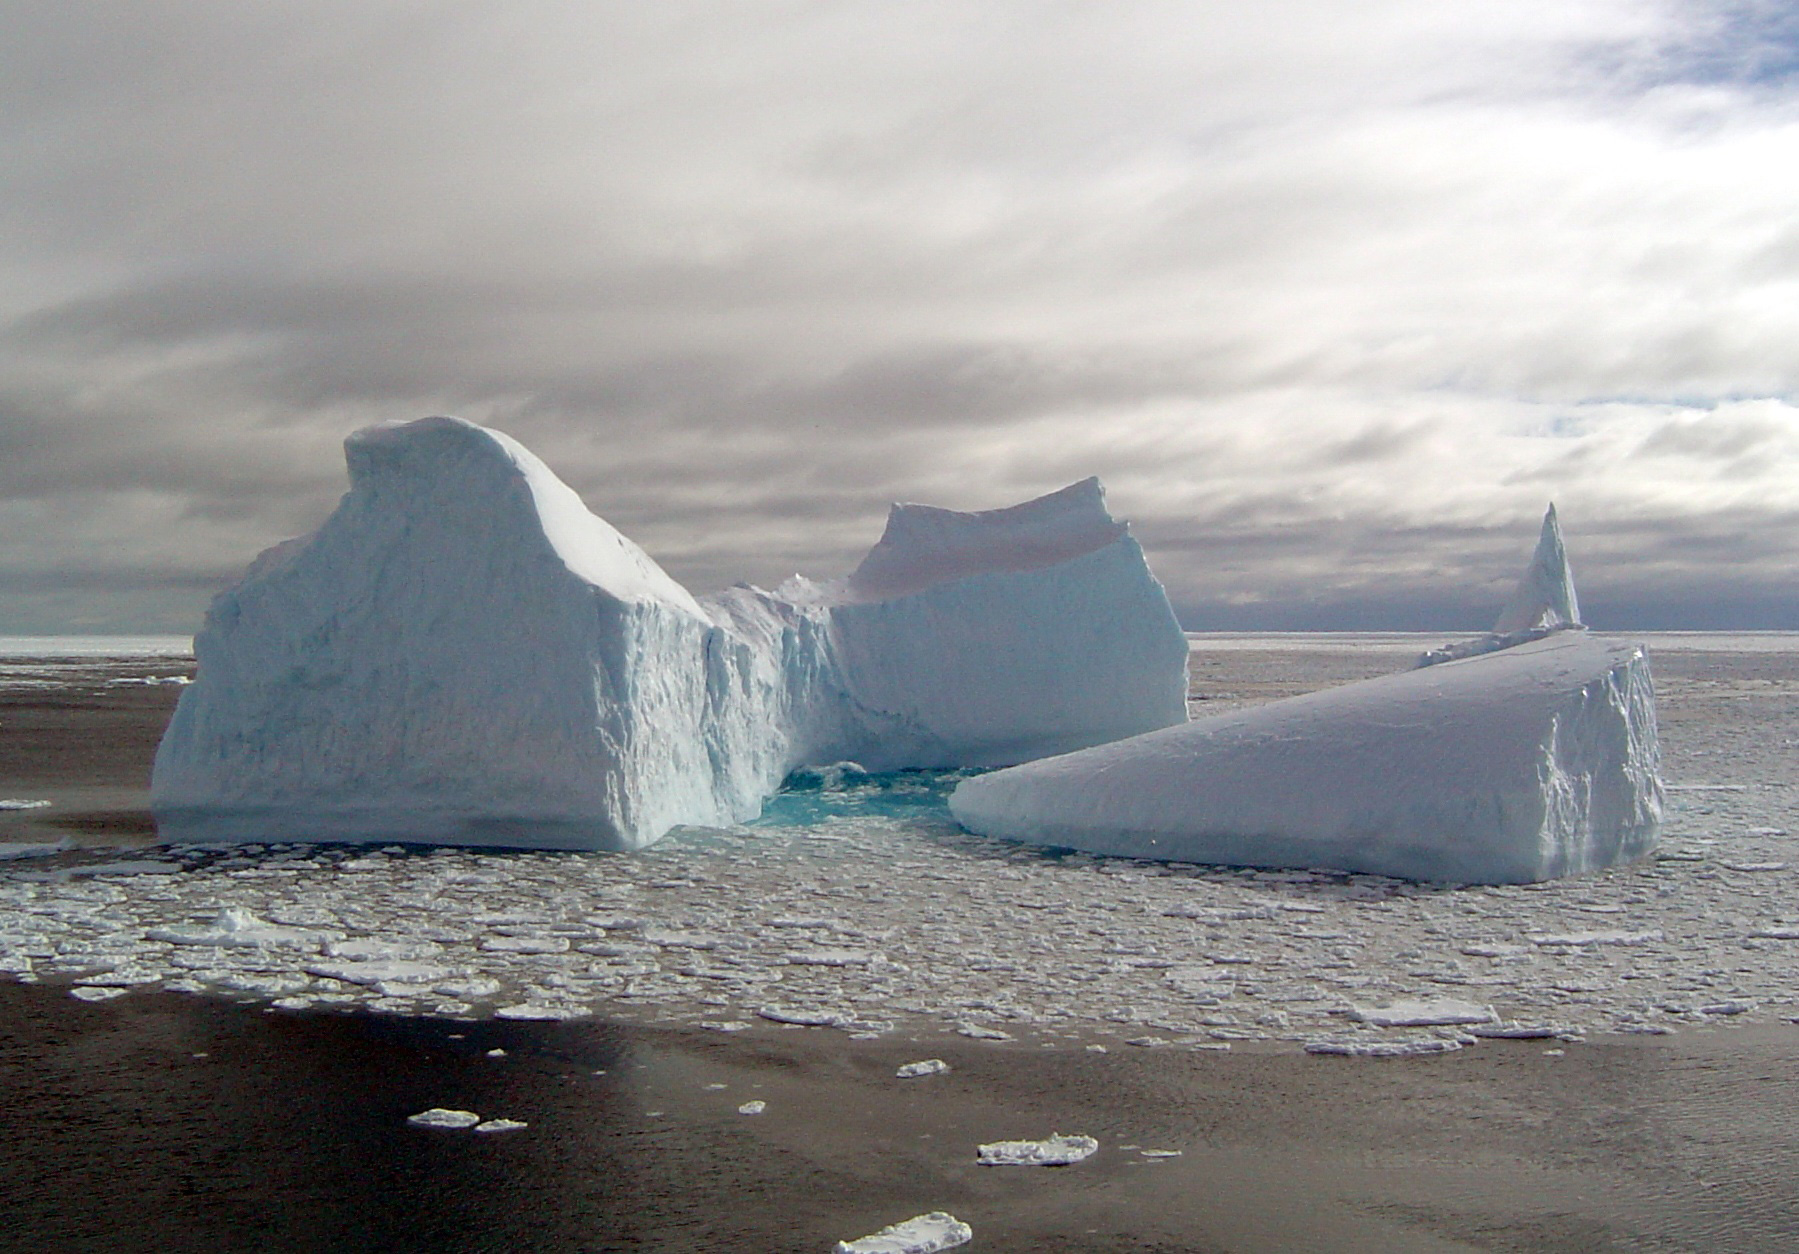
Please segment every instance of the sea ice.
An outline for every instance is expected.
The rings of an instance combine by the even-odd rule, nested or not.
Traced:
[[[474,1125],[473,1132],[485,1134],[501,1133],[523,1129],[529,1126],[527,1122],[501,1118],[484,1120]]]
[[[47,857],[66,852],[71,846],[66,839],[53,842],[0,842],[0,861],[5,861],[18,859]]]
[[[744,586],[698,601],[630,541],[597,517],[539,460],[511,438],[452,418],[365,428],[345,442],[351,489],[319,531],[264,552],[237,586],[216,599],[196,640],[199,680],[185,690],[156,756],[151,799],[165,838],[198,843],[274,838],[608,849],[644,847],[678,824],[722,826],[753,817],[790,771],[820,761],[871,770],[1006,765],[1183,721],[1187,643],[1134,538],[1107,511],[1096,479],[1008,509],[969,513],[898,504],[880,541],[851,576],[822,584],[796,578],[774,594]]]
[[[836,1243],[834,1254],[935,1254],[965,1244],[973,1238],[972,1227],[945,1212],[932,1212],[887,1227],[874,1234],[853,1241]]]
[[[1020,1140],[981,1144],[978,1148],[977,1162],[981,1165],[1025,1165],[1064,1166],[1080,1162],[1098,1150],[1098,1141],[1091,1136],[1054,1134],[1039,1141]]]
[[[958,822],[981,835],[1132,857],[1269,867],[1330,868],[1410,879],[1495,884],[1538,881],[1634,860],[1654,848],[1663,807],[1653,689],[1641,647],[1564,632],[1493,653],[1315,692],[968,779],[959,784],[949,803]]]
[[[1494,1023],[1499,1019],[1492,1007],[1451,999],[1400,1000],[1369,1007],[1357,1006],[1351,1010],[1351,1018],[1375,1027],[1423,1027]]]
[[[460,1129],[473,1127],[482,1122],[481,1117],[473,1112],[443,1108],[432,1108],[425,1111],[409,1116],[407,1121],[411,1126],[447,1129]]]
[[[903,1065],[896,1070],[897,1078],[917,1078],[930,1075],[947,1073],[950,1069],[947,1063],[940,1059],[928,1059]]]

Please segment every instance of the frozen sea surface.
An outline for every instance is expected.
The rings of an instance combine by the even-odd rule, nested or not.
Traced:
[[[86,998],[157,987],[270,1002],[282,1008],[358,1006],[393,1014],[557,1019],[586,1016],[753,1031],[927,1032],[1174,1049],[1267,1043],[1376,1055],[1458,1048],[1492,1035],[1664,1031],[1799,1017],[1799,796],[1792,774],[1799,737],[1799,636],[1650,637],[1671,793],[1660,855],[1601,875],[1537,885],[1465,888],[1321,871],[1253,871],[1048,853],[970,837],[950,823],[943,801],[959,774],[916,772],[870,777],[848,766],[796,780],[757,824],[726,830],[683,829],[643,854],[593,854],[290,845],[84,851],[0,864],[0,974],[66,984]],[[1422,638],[1245,639],[1194,648],[1195,699],[1233,702],[1267,699],[1410,665]],[[1418,1023],[1484,1016],[1420,1012],[1452,1003],[1492,1010],[1496,1023]]]

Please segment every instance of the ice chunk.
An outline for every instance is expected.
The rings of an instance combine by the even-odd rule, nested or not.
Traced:
[[[1098,1150],[1098,1141],[1090,1136],[1053,1133],[1049,1138],[1036,1141],[1021,1140],[983,1144],[978,1147],[977,1162],[982,1165],[1029,1165],[1062,1166],[1080,1162]]]
[[[1426,652],[1419,659],[1420,667],[1492,652],[1569,629],[1582,629],[1579,607],[1554,505],[1550,505],[1543,520],[1538,542],[1530,563],[1488,635]]]
[[[125,987],[105,986],[106,987],[85,986],[71,988],[71,996],[81,1000],[93,1002],[108,1000],[125,994],[129,989]]]
[[[745,1115],[760,1115],[766,1111],[766,1102],[759,1099],[743,1103],[737,1108],[739,1113]]]
[[[446,1129],[460,1129],[473,1127],[481,1122],[481,1117],[473,1112],[443,1108],[433,1108],[407,1117],[407,1123],[413,1126]]]
[[[71,847],[70,842],[65,839],[53,842],[0,842],[0,861],[53,856],[66,851]]]
[[[896,1072],[897,1078],[915,1078],[948,1072],[950,1069],[947,1063],[940,1059],[929,1059],[902,1065]]]
[[[50,800],[36,799],[3,798],[0,802],[0,811],[22,811],[49,807],[53,804]]]
[[[1324,867],[1410,879],[1478,883],[1528,882],[1593,870],[1637,858],[1654,848],[1663,802],[1652,682],[1642,648],[1567,632],[1503,651],[1312,693],[965,780],[951,796],[951,810],[964,827],[984,835],[1131,857],[1271,867]]]
[[[446,978],[452,973],[445,967],[425,962],[392,959],[387,960],[316,962],[306,964],[303,969],[310,974],[359,985],[396,984],[429,985]]]
[[[1499,1017],[1491,1007],[1452,999],[1412,1000],[1391,1001],[1378,1006],[1354,1007],[1350,1017],[1376,1027],[1421,1027],[1496,1023]]]
[[[882,1229],[877,1233],[848,1242],[838,1242],[833,1254],[933,1254],[965,1244],[973,1238],[972,1227],[945,1212],[931,1212]]]
[[[475,1133],[489,1134],[520,1130],[529,1126],[527,1122],[501,1118],[485,1120],[478,1123],[472,1128]]]
[[[402,841],[592,849],[643,847],[677,824],[719,826],[751,818],[789,772],[811,762],[856,762],[870,770],[1010,764],[1183,721],[1187,646],[1161,587],[1094,479],[1018,507],[975,514],[897,505],[885,536],[854,575],[827,585],[797,579],[777,595],[742,586],[699,602],[511,438],[452,418],[366,428],[345,443],[352,488],[318,532],[267,551],[212,607],[196,642],[199,679],[185,691],[156,757],[151,799],[165,838],[196,843],[275,838]]]
[[[1427,1038],[1407,1041],[1381,1041],[1326,1039],[1308,1041],[1304,1048],[1309,1054],[1357,1057],[1415,1057],[1456,1051],[1463,1047],[1462,1041],[1440,1038]]]
[[[242,907],[231,906],[221,909],[210,926],[192,926],[149,929],[146,934],[149,939],[183,945],[223,947],[288,948],[316,950],[327,935],[304,929],[282,927],[266,922]]]

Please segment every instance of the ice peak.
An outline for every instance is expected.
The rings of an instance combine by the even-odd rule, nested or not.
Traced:
[[[436,416],[412,421],[386,422],[355,431],[344,443],[352,491],[375,495],[400,490],[432,510],[449,505],[491,511],[508,498],[524,504],[519,485],[529,490],[527,526],[533,521],[568,571],[622,601],[655,600],[678,607],[702,619],[707,617],[691,594],[633,542],[590,511],[580,497],[528,449],[508,435],[455,417]]]
[[[1106,507],[1104,489],[1097,477],[1090,477],[1046,495],[1007,508],[969,512],[911,503],[893,504],[883,536],[846,581],[848,591],[856,598],[881,599],[907,595],[936,584],[984,573],[1034,570],[1067,561],[1104,547],[1127,534],[1127,525],[1112,518]]]
[[[1551,502],[1544,517],[1538,542],[1529,565],[1493,628],[1495,634],[1580,625],[1580,611],[1555,508]]]

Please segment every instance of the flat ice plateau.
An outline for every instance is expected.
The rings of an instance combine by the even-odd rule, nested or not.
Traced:
[[[1701,1030],[1799,1017],[1799,707],[1799,635],[1645,636],[1656,670],[1667,798],[1662,845],[1653,857],[1590,875],[1536,884],[1460,887],[1325,870],[1253,870],[1057,853],[969,836],[952,824],[943,800],[962,773],[822,774],[778,796],[755,826],[682,830],[642,854],[287,845],[76,850],[0,863],[0,972],[101,997],[160,987],[276,1005],[471,1018],[606,1018],[728,1031],[1003,1035],[1002,1050],[1040,1043],[1174,1049],[1279,1048],[1400,1056],[1471,1046],[1492,1037]],[[1419,637],[1235,636],[1196,639],[1191,668],[1196,709],[1246,706],[1410,667]]]
[[[880,541],[850,576],[821,584],[797,576],[773,593],[746,586],[697,600],[511,438],[452,418],[366,428],[345,441],[351,489],[317,533],[271,548],[212,606],[197,640],[198,680],[185,691],[156,757],[151,799],[164,836],[191,842],[303,839],[582,849],[639,849],[681,824],[722,825],[751,819],[795,767],[852,761],[872,771],[1002,765],[1108,741],[1184,720],[1186,644],[1163,590],[1093,479],[1019,506],[976,514],[897,504]]]
[[[1653,689],[1642,648],[1569,630],[1513,647],[1240,710],[980,776],[962,783],[949,803],[958,822],[983,835],[1113,855],[1264,867],[1324,867],[1430,881],[1520,883],[1582,873],[1640,857],[1655,845],[1663,804]]]

